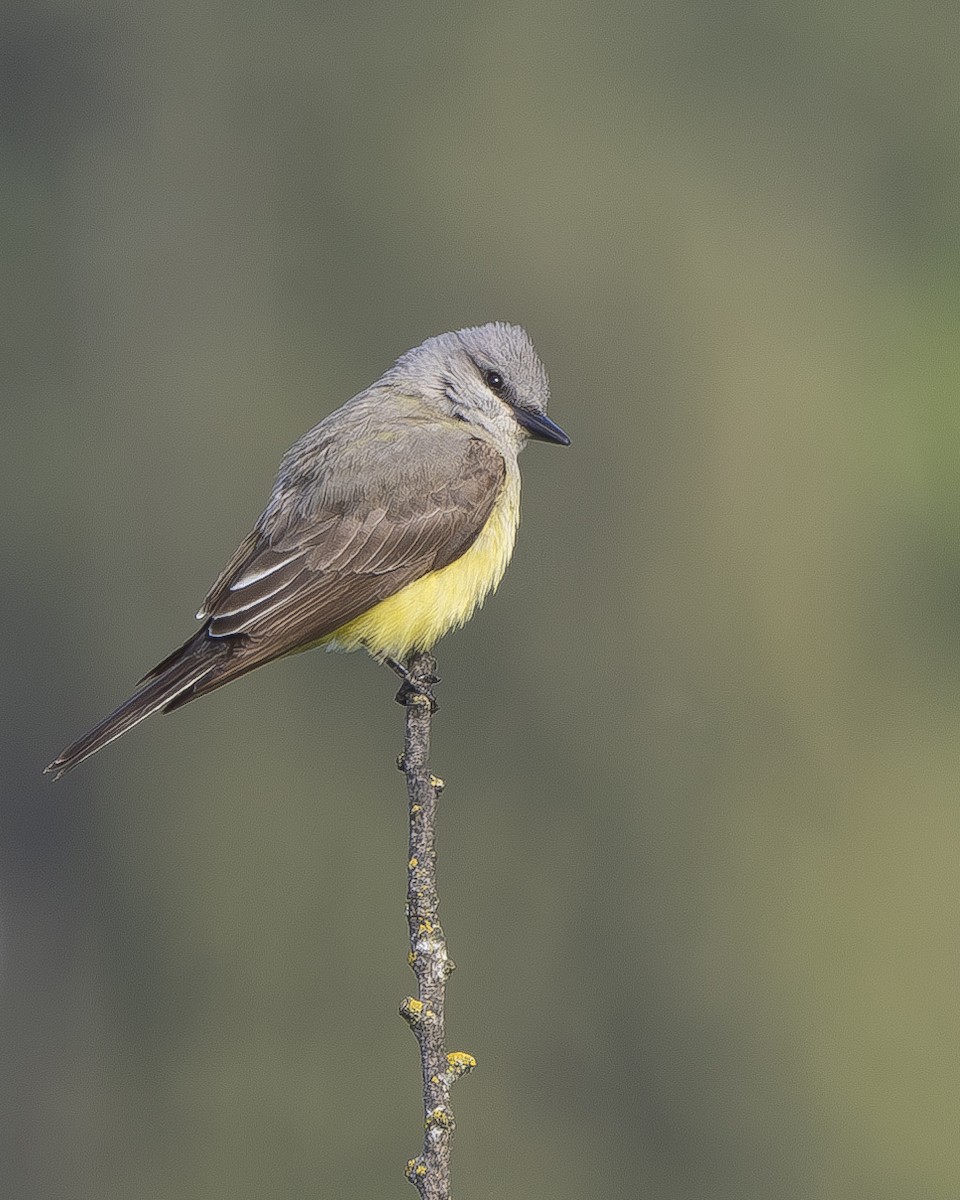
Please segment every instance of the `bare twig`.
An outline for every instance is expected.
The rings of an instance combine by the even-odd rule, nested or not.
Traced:
[[[445,985],[455,965],[448,956],[445,937],[440,923],[436,871],[435,822],[443,781],[432,775],[429,768],[431,718],[435,707],[429,688],[436,682],[436,660],[426,652],[415,652],[407,663],[408,681],[398,698],[406,704],[405,749],[397,764],[406,776],[409,805],[409,841],[407,911],[411,948],[409,960],[418,982],[418,998],[407,997],[399,1008],[419,1043],[422,1071],[425,1136],[421,1154],[407,1163],[406,1176],[417,1188],[423,1200],[448,1200],[450,1193],[450,1161],[454,1120],[449,1097],[453,1083],[476,1066],[473,1056],[462,1052],[445,1052]]]

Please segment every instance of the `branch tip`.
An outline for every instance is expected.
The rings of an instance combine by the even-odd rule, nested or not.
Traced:
[[[414,1183],[426,1176],[427,1168],[420,1157],[412,1159],[408,1160],[405,1172],[406,1176],[410,1182]]]
[[[401,1003],[399,1007],[399,1014],[412,1026],[422,1021],[424,1006],[422,1002],[412,997],[406,997]]]
[[[454,1079],[458,1079],[475,1069],[478,1063],[474,1056],[466,1052],[451,1052],[446,1056],[450,1074]]]

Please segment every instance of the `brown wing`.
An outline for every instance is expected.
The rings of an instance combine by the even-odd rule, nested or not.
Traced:
[[[278,537],[257,529],[242,544],[210,592],[198,616],[208,619],[207,634],[216,639],[244,635],[243,669],[318,641],[414,580],[459,558],[470,546],[486,523],[505,477],[504,458],[489,443],[472,438],[465,441],[463,452],[431,472],[430,490],[414,478],[399,479],[392,495],[335,504],[286,520]]]

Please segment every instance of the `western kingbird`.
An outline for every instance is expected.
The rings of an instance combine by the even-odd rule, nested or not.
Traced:
[[[319,645],[342,650],[364,649],[392,666],[416,649],[428,649],[445,633],[463,624],[500,582],[513,551],[520,515],[518,453],[530,437],[569,446],[569,437],[545,414],[549,395],[546,372],[526,332],[516,325],[492,323],[436,336],[400,357],[382,378],[321,421],[293,445],[283,459],[267,506],[210,590],[197,616],[204,626],[142,679],[135,693],[101,723],[62,752],[45,770],[60,776],[158,710],[168,712],[276,658]]]

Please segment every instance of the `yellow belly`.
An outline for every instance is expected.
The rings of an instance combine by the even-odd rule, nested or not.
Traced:
[[[519,474],[515,471],[507,480],[486,524],[474,543],[461,557],[440,570],[431,572],[338,629],[324,642],[329,649],[352,650],[363,647],[376,657],[404,658],[413,648],[428,649],[443,635],[465,623],[490,592],[499,585],[513,551],[519,519]]]

